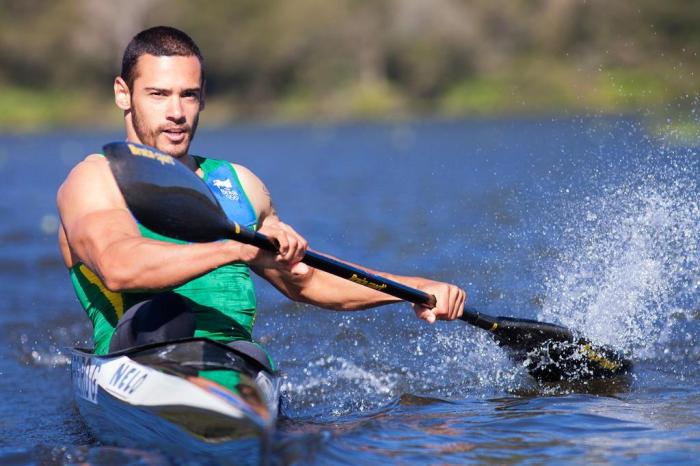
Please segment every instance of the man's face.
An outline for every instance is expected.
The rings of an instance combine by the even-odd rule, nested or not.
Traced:
[[[196,56],[155,56],[146,54],[139,57],[136,66],[136,71],[131,93],[131,119],[134,131],[141,143],[154,147],[165,153],[175,157],[186,155],[197,128],[199,113],[203,107],[203,94],[200,63]]]

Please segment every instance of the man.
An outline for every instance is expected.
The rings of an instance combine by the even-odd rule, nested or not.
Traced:
[[[110,171],[107,160],[100,154],[89,155],[73,169],[58,191],[57,201],[61,219],[59,243],[77,295],[93,324],[95,352],[101,354],[141,344],[191,336],[202,336],[226,342],[246,342],[251,340],[256,304],[249,268],[267,280],[290,299],[336,310],[358,310],[394,302],[398,299],[311,268],[300,262],[307,248],[306,240],[278,218],[265,185],[249,170],[239,165],[191,155],[189,149],[197,127],[199,115],[204,108],[204,72],[202,55],[196,45],[184,32],[168,27],[156,27],[138,33],[125,49],[121,73],[114,81],[115,103],[123,111],[127,140],[152,146],[174,157],[206,181],[232,219],[265,234],[279,243],[279,254],[273,254],[235,241],[189,244],[161,236],[137,223],[129,211]],[[415,277],[379,274],[435,295],[438,304],[433,310],[418,306],[414,310],[419,318],[431,323],[438,319],[451,320],[461,316],[466,294],[455,286]]]

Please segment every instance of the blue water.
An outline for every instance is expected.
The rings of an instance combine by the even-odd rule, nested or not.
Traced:
[[[354,313],[335,313],[288,302],[266,283],[257,281],[260,309],[255,335],[271,350],[284,373],[284,407],[288,417],[281,421],[272,459],[275,464],[313,464],[596,463],[693,464],[700,453],[700,348],[697,343],[700,327],[700,164],[697,148],[673,146],[650,136],[635,119],[571,118],[310,126],[249,126],[199,131],[193,151],[246,164],[268,184],[281,217],[308,238],[313,248],[375,269],[452,281],[468,290],[472,304],[490,313],[542,319],[578,328],[595,341],[628,350],[636,364],[629,380],[570,386],[537,384],[483,333],[457,321],[429,326],[416,319],[407,304]],[[0,135],[0,388],[0,464],[146,464],[193,463],[197,459],[168,457],[167,452],[121,449],[99,444],[87,431],[72,402],[65,346],[90,344],[90,327],[71,289],[56,246],[55,191],[74,163],[121,134],[56,132],[27,136]]]

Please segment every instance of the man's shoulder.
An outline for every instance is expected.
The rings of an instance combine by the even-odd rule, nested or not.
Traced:
[[[94,153],[88,155],[81,161],[72,168],[66,179],[66,181],[89,176],[93,176],[97,172],[101,172],[108,169],[108,163],[106,158],[101,154]]]
[[[87,192],[100,191],[96,188],[100,187],[103,191],[105,186],[113,182],[107,159],[100,154],[90,154],[72,168],[59,188],[57,194],[59,200],[66,197],[72,199],[77,195]]]
[[[81,163],[84,162],[96,162],[103,163],[107,161],[106,157],[101,153],[91,153],[93,154],[88,154],[83,160]]]
[[[94,169],[98,169],[103,170],[109,167],[109,164],[107,159],[103,154],[99,153],[94,153],[88,155],[80,162],[75,167],[90,167]]]

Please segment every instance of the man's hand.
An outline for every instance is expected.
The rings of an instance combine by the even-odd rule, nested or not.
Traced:
[[[464,306],[466,299],[466,293],[462,289],[450,284],[428,280],[418,286],[418,288],[427,293],[434,295],[437,299],[436,306],[432,309],[420,305],[414,304],[413,307],[416,314],[419,318],[431,324],[438,320],[453,320],[462,316]]]
[[[308,247],[307,241],[290,226],[280,221],[268,222],[264,223],[259,232],[265,235],[271,240],[275,242],[279,245],[279,253],[277,254],[263,250],[251,245],[243,245],[243,261],[261,268],[271,268],[288,271],[293,273],[302,275],[308,272],[308,266],[300,262],[303,258]]]

